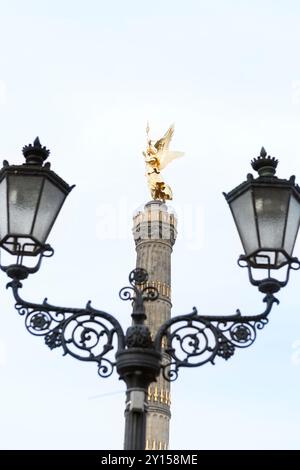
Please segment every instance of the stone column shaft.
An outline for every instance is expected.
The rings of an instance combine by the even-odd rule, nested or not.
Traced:
[[[153,337],[161,325],[171,317],[171,258],[172,248],[176,239],[176,230],[177,220],[165,204],[160,201],[150,201],[145,207],[134,216],[134,223],[133,232],[136,245],[137,258],[136,267],[146,269],[149,275],[148,284],[156,287],[159,292],[159,300],[145,304],[148,325]],[[157,382],[151,384],[148,390],[148,405],[146,439],[146,449],[167,449],[169,444],[169,437],[170,405],[171,401],[170,394],[170,384],[160,375]]]

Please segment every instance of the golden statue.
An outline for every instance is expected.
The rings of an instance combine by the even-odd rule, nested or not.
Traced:
[[[150,130],[148,122],[147,125],[146,131],[147,135],[147,149],[143,153],[145,160],[147,173],[146,174],[148,184],[153,200],[160,200],[164,202],[173,198],[170,186],[165,183],[162,178],[160,172],[163,169],[173,160],[184,155],[184,152],[173,151],[169,151],[169,145],[174,133],[174,124],[172,124],[162,138],[158,140],[153,144],[154,141],[149,139],[149,132]]]

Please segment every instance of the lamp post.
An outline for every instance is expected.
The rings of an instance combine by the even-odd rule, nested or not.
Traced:
[[[289,180],[279,179],[274,175],[278,161],[268,156],[263,148],[259,157],[252,161],[252,166],[260,175],[256,178],[249,174],[246,181],[225,195],[233,215],[245,252],[239,259],[239,265],[247,267],[251,284],[255,285],[264,294],[265,310],[257,315],[243,316],[238,309],[236,314],[228,316],[212,316],[198,315],[195,306],[191,313],[171,318],[161,325],[153,338],[146,323],[145,303],[157,300],[159,296],[158,288],[147,284],[148,274],[142,267],[135,268],[129,275],[129,286],[120,290],[120,299],[132,301],[132,323],[125,332],[116,318],[110,314],[96,309],[89,303],[83,308],[70,308],[51,305],[45,300],[40,304],[23,300],[19,292],[22,287],[21,281],[39,270],[43,257],[52,256],[55,251],[45,242],[66,197],[72,188],[50,169],[50,165],[44,162],[49,155],[49,150],[41,146],[38,137],[32,145],[25,146],[23,151],[26,161],[23,165],[9,165],[6,161],[0,172],[0,247],[16,258],[12,264],[0,266],[11,280],[7,286],[11,288],[16,302],[15,306],[20,315],[24,316],[26,329],[35,336],[44,336],[46,345],[52,349],[61,347],[64,353],[82,361],[96,362],[100,377],[109,377],[115,369],[126,385],[125,435],[124,446],[126,450],[145,449],[146,416],[147,410],[147,391],[150,384],[155,381],[161,372],[167,381],[176,380],[180,367],[197,367],[221,357],[227,360],[233,355],[236,349],[250,346],[256,339],[257,331],[264,327],[274,303],[280,303],[273,295],[288,283],[290,269],[299,269],[300,265],[298,259],[292,256],[300,221],[300,190],[292,176]],[[36,259],[36,265],[29,267],[25,264],[29,256]],[[285,278],[281,280],[274,274],[285,269]],[[256,272],[264,274],[257,278]]]

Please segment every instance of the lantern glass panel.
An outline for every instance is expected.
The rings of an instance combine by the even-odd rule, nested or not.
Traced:
[[[8,230],[10,234],[28,235],[31,233],[41,190],[43,178],[42,176],[10,175],[8,179],[8,197],[9,217]]]
[[[48,235],[63,203],[67,195],[51,182],[46,179],[43,189],[33,229],[33,236],[42,244],[45,242]]]
[[[252,197],[252,193],[251,189],[249,189],[230,203],[230,205],[234,218],[241,240],[243,246],[246,254],[247,255],[258,249],[259,245],[255,220],[255,216]]]
[[[290,191],[289,189],[264,187],[256,187],[254,190],[254,197],[258,228],[261,248],[275,249],[279,249],[283,248],[283,242],[288,206]]]
[[[300,219],[300,202],[292,194],[291,196],[287,221],[285,238],[284,243],[284,248],[290,256],[292,255],[299,227]]]

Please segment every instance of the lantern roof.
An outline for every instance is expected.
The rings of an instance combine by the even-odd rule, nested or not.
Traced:
[[[294,196],[300,201],[300,189],[299,185],[295,183],[295,176],[293,175],[288,179],[278,178],[275,174],[278,163],[278,160],[273,157],[267,156],[266,150],[262,147],[260,155],[252,160],[251,163],[253,169],[258,172],[259,175],[256,179],[251,173],[247,174],[247,180],[243,182],[228,193],[222,192],[228,203],[232,202],[237,197],[245,192],[251,187],[280,187],[290,189],[292,190]]]

